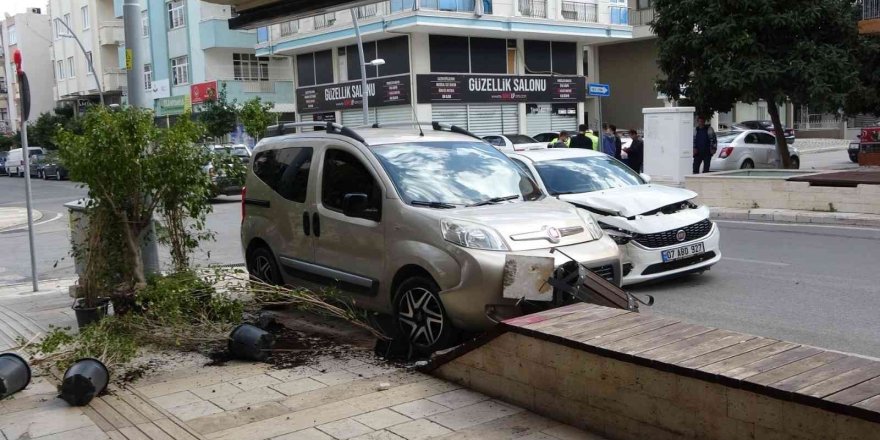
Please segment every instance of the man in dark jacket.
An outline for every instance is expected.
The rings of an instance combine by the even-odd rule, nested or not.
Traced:
[[[617,127],[613,124],[609,126],[610,131],[614,138],[614,157],[618,160],[622,160],[622,140],[617,132]]]
[[[624,150],[628,156],[628,165],[635,171],[639,173],[643,172],[644,152],[644,143],[639,136],[637,130],[630,128],[629,132],[632,142],[628,148]]]
[[[586,124],[581,124],[578,131],[577,135],[573,137],[570,143],[570,148],[593,149],[592,140],[586,136],[586,132],[588,128]]]
[[[706,120],[702,117],[698,117],[697,122],[697,127],[695,131],[693,145],[693,174],[700,174],[700,164],[703,164],[703,173],[710,172],[711,157],[717,152],[717,137],[713,128],[706,125]]]

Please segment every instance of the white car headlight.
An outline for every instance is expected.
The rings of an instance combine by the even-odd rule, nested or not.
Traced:
[[[586,210],[578,208],[577,212],[585,224],[588,232],[592,235],[593,239],[598,240],[604,236],[604,232],[593,217],[591,213]]]
[[[454,244],[467,248],[498,251],[508,251],[508,247],[500,235],[494,230],[486,226],[461,220],[447,219],[441,220],[441,231],[444,239]]]

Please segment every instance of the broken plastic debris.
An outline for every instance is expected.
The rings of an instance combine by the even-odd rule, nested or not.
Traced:
[[[378,391],[385,391],[391,388],[391,384],[386,382],[382,382],[384,383],[380,383],[378,387]]]

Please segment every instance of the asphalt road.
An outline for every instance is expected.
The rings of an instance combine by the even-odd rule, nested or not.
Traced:
[[[633,293],[655,295],[656,305],[643,311],[685,319],[697,323],[819,346],[826,348],[880,357],[880,272],[876,263],[880,258],[880,230],[834,227],[721,222],[723,258],[715,268],[705,274],[632,288]],[[47,182],[34,180],[34,206],[45,215],[35,228],[39,274],[42,279],[73,276],[73,264],[67,256],[69,239],[67,215],[61,204],[82,196],[87,192],[70,182]],[[229,197],[216,202],[207,224],[216,234],[215,241],[205,243],[195,257],[199,264],[241,264],[242,260],[238,235],[240,220],[239,197]],[[20,228],[0,232],[0,285],[29,281],[30,273],[26,231]],[[24,206],[24,179],[0,177],[0,206]]]

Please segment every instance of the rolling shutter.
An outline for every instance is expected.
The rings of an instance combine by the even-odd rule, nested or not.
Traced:
[[[533,136],[543,133],[551,132],[555,131],[552,124],[552,106],[548,105],[538,105],[532,109],[532,112],[526,115],[527,131],[526,135]]]
[[[467,128],[468,124],[467,105],[463,104],[434,104],[432,107],[432,122],[434,121],[451,125],[456,125],[463,128]]]
[[[553,132],[567,131],[570,133],[576,132],[578,127],[576,115],[559,115],[555,112],[551,114],[551,124]]]
[[[407,123],[413,121],[413,108],[409,105],[396,105],[398,106],[380,107],[376,109],[379,123],[382,124]]]
[[[363,113],[362,108],[357,108],[355,109],[350,109],[342,111],[342,125],[349,127],[358,127],[363,126]],[[376,109],[371,107],[368,111],[370,124],[376,123]]]

